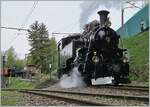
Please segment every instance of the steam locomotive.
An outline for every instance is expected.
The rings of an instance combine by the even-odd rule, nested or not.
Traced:
[[[129,63],[127,55],[127,49],[119,48],[119,43],[121,40],[120,36],[111,28],[110,27],[111,23],[109,20],[108,16],[109,12],[105,10],[102,10],[98,12],[98,13],[100,17],[100,21],[96,21],[96,20],[86,25],[82,34],[78,33],[77,34],[73,34],[67,37],[61,39],[58,46],[59,58],[59,62],[58,77],[60,78],[63,74],[67,74],[70,75],[71,70],[75,67],[77,67],[83,78],[83,79],[87,85],[111,84],[119,85],[117,84],[121,83],[128,83],[130,82],[129,77]]]

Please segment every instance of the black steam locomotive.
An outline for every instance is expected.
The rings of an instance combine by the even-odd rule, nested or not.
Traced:
[[[110,28],[111,23],[109,20],[108,16],[109,12],[105,10],[104,10],[97,12],[100,16],[100,22],[98,21],[94,21],[86,25],[82,34],[74,34],[67,37],[61,39],[61,43],[60,41],[58,46],[59,56],[59,66],[58,75],[60,78],[63,74],[67,74],[69,75],[71,71],[74,67],[78,67],[78,71],[82,74],[83,79],[87,85],[109,84],[129,83],[130,81],[128,77],[129,75],[129,69],[128,58],[126,57],[127,49],[119,48],[119,43],[120,37],[114,30]]]

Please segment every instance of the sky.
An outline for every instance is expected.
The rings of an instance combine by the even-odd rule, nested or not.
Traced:
[[[28,29],[31,24],[37,20],[37,21],[42,22],[46,25],[49,32],[49,38],[52,37],[52,32],[65,32],[69,33],[74,32],[81,32],[80,29],[80,21],[79,21],[82,10],[80,5],[85,1],[38,1],[37,5],[36,6],[28,20],[25,24],[24,28]],[[24,23],[26,18],[31,10],[32,7],[34,3],[34,1],[1,1],[1,26],[11,27],[15,27],[20,28],[23,23]],[[1,50],[4,51],[8,50],[12,45],[15,49],[17,56],[22,59],[25,57],[25,54],[29,53],[30,46],[29,45],[27,38],[27,32],[14,30],[1,29]],[[97,11],[106,9],[106,10],[110,11],[110,15],[109,16],[112,23],[111,29],[112,27],[115,31],[116,30],[121,26],[121,6],[118,7],[112,6],[108,8],[102,5],[100,5],[92,14],[87,17],[87,23],[91,21],[96,19],[99,20],[99,15],[98,17]],[[136,8],[130,8],[125,10],[125,22],[135,14],[135,13],[140,10]],[[59,41],[63,36],[61,35],[55,35],[57,41]],[[137,6],[141,6],[141,2],[137,2]],[[128,6],[129,5],[124,5],[124,7]]]

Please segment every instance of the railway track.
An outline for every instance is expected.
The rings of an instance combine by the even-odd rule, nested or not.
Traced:
[[[117,86],[111,85],[100,85],[98,86],[90,86],[93,88],[107,88],[116,89],[125,90],[129,90],[142,91],[149,91],[149,87],[143,86],[133,86],[121,85]]]
[[[111,105],[99,103],[95,102],[87,101],[86,100],[77,98],[64,96],[64,94],[62,93],[69,94],[66,92],[67,93],[63,92],[57,91],[59,92],[55,91],[46,90],[36,89],[2,89],[2,91],[18,91],[18,92],[31,94],[38,95],[43,97],[47,97],[54,98],[67,101],[72,102],[83,105],[99,106],[111,106]],[[63,95],[60,95],[61,92]]]
[[[73,97],[72,95],[72,97],[65,95],[68,93],[62,94],[61,92],[61,94],[58,92],[52,92],[48,91],[50,92],[46,91],[47,92],[43,91],[45,92],[37,91],[20,91],[20,92],[33,94],[42,96],[54,98],[67,101],[70,102],[71,102],[83,105],[99,106],[112,106],[108,104],[106,104],[95,102],[90,101],[83,99],[79,99],[79,97],[77,98],[78,97]]]
[[[86,105],[101,106],[111,106],[128,105],[148,105],[149,97],[150,96],[137,96],[121,95],[105,94],[101,94],[85,93],[81,92],[65,91],[48,90],[32,89],[5,89],[5,91],[18,91],[20,92],[34,94],[42,96],[55,98],[63,100],[71,101],[79,103]],[[113,102],[114,103],[109,103],[109,102]]]

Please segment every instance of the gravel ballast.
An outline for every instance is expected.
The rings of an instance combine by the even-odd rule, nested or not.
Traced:
[[[81,105],[72,102],[68,102],[66,101],[60,100],[53,98],[44,97],[37,95],[24,93],[23,95],[23,99],[19,102],[18,101],[17,106],[79,106]]]
[[[148,90],[147,92],[145,91],[139,91],[141,92],[134,90],[125,90],[121,89],[120,91],[120,89],[108,88],[102,87],[98,88],[86,87],[72,88],[63,88],[61,87],[57,84],[54,85],[45,89],[50,90],[59,90],[62,91],[60,90],[65,91],[82,92],[87,93],[102,94],[107,94],[122,95],[128,95],[143,96],[149,96]]]

